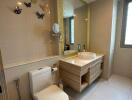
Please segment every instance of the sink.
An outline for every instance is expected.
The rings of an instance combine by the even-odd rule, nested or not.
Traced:
[[[89,60],[87,59],[92,59],[96,58],[96,53],[88,52],[79,52],[78,54],[78,58],[80,59]]]

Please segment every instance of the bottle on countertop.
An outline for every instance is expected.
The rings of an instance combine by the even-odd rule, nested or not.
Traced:
[[[86,52],[86,47],[84,43],[83,48],[83,52]]]
[[[78,52],[81,52],[81,44],[78,44],[77,49],[78,47]]]

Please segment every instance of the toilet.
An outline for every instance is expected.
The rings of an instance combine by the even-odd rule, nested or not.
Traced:
[[[51,67],[43,67],[45,68],[41,68],[37,70],[31,71],[29,73],[29,77],[30,83],[31,93],[33,97],[33,100],[69,100],[69,98],[67,94],[61,89],[56,85],[53,85],[52,80],[52,74]]]

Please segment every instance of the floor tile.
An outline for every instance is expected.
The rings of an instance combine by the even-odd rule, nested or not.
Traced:
[[[93,95],[92,95],[88,97],[86,97],[83,99],[81,100],[105,100],[102,96],[95,94]]]
[[[132,100],[132,86],[130,92],[129,96],[129,100]]]
[[[71,97],[71,99],[69,100],[132,100],[132,80],[128,78],[123,77],[116,75],[112,75],[110,79],[109,80],[105,80],[101,79],[100,80],[96,82],[92,85],[84,90],[83,92],[79,93],[77,93],[71,89],[67,89],[66,91]]]
[[[128,94],[114,88],[107,85],[101,85],[95,92],[95,94],[100,96],[105,100],[128,100]]]
[[[121,91],[128,93],[129,93],[131,86],[132,86],[131,81],[129,78],[127,78],[115,75],[112,75],[112,76],[109,80],[108,82],[109,86]]]

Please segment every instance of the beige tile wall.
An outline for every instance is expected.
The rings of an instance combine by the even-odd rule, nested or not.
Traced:
[[[61,2],[57,0],[36,0],[39,1],[35,4],[32,4],[32,8],[26,8],[24,4],[20,7],[23,9],[21,14],[20,15],[16,15],[13,11],[16,6],[16,2],[19,0],[3,0],[5,1],[0,1],[0,30],[0,48],[2,52],[2,56],[3,60],[5,74],[7,86],[9,100],[18,100],[18,96],[15,85],[14,81],[18,78],[20,78],[20,91],[22,99],[23,100],[30,100],[31,98],[29,85],[28,74],[29,71],[32,70],[42,67],[46,65],[52,66],[54,63],[58,62],[58,61],[60,57],[56,56],[54,56],[59,54],[59,42],[57,38],[53,37],[52,38],[51,32],[52,34],[52,27],[53,23],[58,21],[57,17],[58,17],[57,9],[60,7],[57,8],[57,2]],[[35,14],[36,10],[42,12],[42,10],[39,6],[39,4],[48,4],[50,9],[50,15],[45,15],[45,16],[43,20],[38,19],[36,15]],[[21,0],[22,3],[26,0]]]
[[[55,39],[57,38],[51,36],[52,30],[52,26],[54,22],[57,22],[57,13],[56,9],[57,9],[56,5],[56,0],[36,0],[39,1],[35,4],[34,5],[33,3],[31,8],[26,8],[24,4],[20,7],[23,9],[21,14],[20,15],[16,15],[13,11],[16,6],[16,2],[19,0],[3,0],[1,1],[0,2],[0,27],[0,48],[2,52],[2,53],[4,68],[9,68],[15,65],[18,65],[24,63],[28,61],[32,61],[42,59],[45,57],[50,56],[54,56],[59,54],[59,46],[58,39]],[[36,11],[42,12],[42,10],[39,6],[40,4],[45,5],[43,4],[48,4],[51,12],[49,16],[49,14],[46,14],[43,20],[37,18],[36,14]],[[26,0],[21,0],[19,1],[23,2]]]
[[[46,58],[46,59],[35,62],[22,65],[16,66],[11,68],[5,69],[5,73],[6,81],[7,85],[8,95],[9,100],[18,100],[18,96],[16,86],[14,80],[19,79],[20,79],[20,88],[21,100],[31,100],[30,88],[29,85],[30,87],[29,83],[28,74],[29,71],[37,69],[43,67],[47,66],[51,66],[52,68],[53,64],[58,63],[58,61],[60,58],[60,56],[53,56],[55,57]],[[58,75],[57,73],[55,77],[54,75],[54,80],[52,80],[56,82],[58,79]]]

